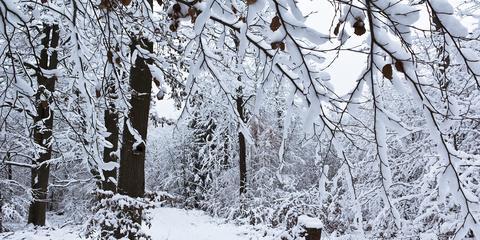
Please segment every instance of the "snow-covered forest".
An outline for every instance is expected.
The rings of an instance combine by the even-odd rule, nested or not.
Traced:
[[[480,0],[0,0],[0,239],[84,239],[233,240],[408,239],[480,239]]]

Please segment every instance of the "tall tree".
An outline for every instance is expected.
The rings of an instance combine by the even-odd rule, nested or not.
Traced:
[[[0,192],[0,233],[4,232],[3,231],[3,199],[1,191]]]
[[[247,191],[247,175],[246,146],[246,142],[244,134],[241,130],[238,132],[239,154],[239,170],[240,184],[239,188],[241,196],[244,196]],[[236,109],[238,112],[240,121],[245,124],[245,114],[244,103],[245,105],[243,94],[240,86],[237,90],[237,95],[235,99],[236,105]]]
[[[104,112],[104,121],[106,129],[109,134],[106,140],[112,145],[108,147],[106,146],[104,147],[103,158],[105,163],[110,163],[118,161],[118,155],[116,154],[118,147],[119,138],[118,117],[118,112],[117,108],[115,104],[116,95],[116,91],[115,82],[111,78],[107,83],[106,89],[107,99],[107,107]],[[116,182],[117,172],[116,168],[112,168],[107,170],[103,170],[103,179],[101,185],[101,189],[114,192],[116,191]]]
[[[57,69],[58,61],[58,54],[56,49],[59,43],[59,28],[57,24],[44,24],[43,25],[43,38],[41,42],[43,48],[40,55],[39,66],[37,73],[38,89],[36,95],[36,108],[37,114],[34,120],[34,141],[41,148],[37,159],[32,162],[35,166],[32,170],[31,182],[32,186],[32,194],[34,199],[29,208],[29,213],[28,222],[37,225],[45,225],[45,221],[47,206],[47,196],[49,172],[49,165],[48,161],[52,156],[52,149],[53,115],[53,111],[50,105],[52,101],[52,94],[54,91],[57,78],[53,70]]]
[[[130,107],[128,114],[124,121],[123,136],[118,183],[118,192],[133,197],[143,197],[145,190],[145,177],[144,168],[148,122],[150,104],[152,81],[152,74],[148,66],[151,61],[146,52],[153,53],[153,43],[147,39],[143,38],[139,38],[132,41],[132,54],[136,53],[138,54],[132,67],[130,73],[130,80],[131,97],[129,101]]]

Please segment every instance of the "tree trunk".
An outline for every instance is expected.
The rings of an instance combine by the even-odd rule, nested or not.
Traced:
[[[114,102],[116,98],[112,96],[114,96],[116,92],[115,85],[111,80],[108,84],[107,89],[108,106],[104,113],[104,118],[105,124],[107,131],[111,134],[105,139],[113,145],[111,148],[104,148],[103,157],[104,162],[117,162],[118,158],[116,154],[118,147],[119,136],[118,121],[118,113]],[[116,179],[117,171],[115,167],[111,170],[104,170],[103,173],[104,178],[101,184],[101,189],[108,191],[116,192]]]
[[[3,199],[1,189],[0,192],[0,233],[4,232],[3,231],[3,213],[2,209],[3,205]]]
[[[37,115],[34,119],[34,140],[36,144],[42,148],[37,159],[32,162],[36,167],[32,168],[31,185],[32,183],[32,194],[34,199],[29,208],[28,222],[37,225],[45,225],[45,220],[47,205],[47,193],[49,173],[49,164],[44,164],[44,162],[50,160],[52,155],[52,142],[53,112],[50,106],[52,95],[55,85],[57,79],[55,75],[46,75],[40,69],[37,74],[38,90],[36,94],[36,107]],[[58,60],[57,51],[55,50],[58,46],[59,38],[59,29],[57,24],[51,25],[43,24],[43,31],[44,37],[42,40],[43,49],[41,50],[39,64],[41,69],[52,70],[57,68]],[[53,49],[49,56],[48,48]]]
[[[9,180],[13,180],[13,171],[12,166],[11,164],[7,164],[6,166],[7,170],[7,179]],[[7,151],[6,156],[7,161],[11,161],[10,156],[10,152],[8,152]]]
[[[118,192],[131,197],[143,197],[145,189],[144,162],[145,162],[146,142],[148,122],[152,80],[152,75],[146,63],[150,60],[144,58],[139,54],[135,61],[135,65],[131,67],[130,78],[130,86],[131,90],[130,107],[128,115],[125,119],[123,132],[118,184]],[[132,42],[132,50],[138,45],[147,50],[153,53],[153,43],[145,39]]]
[[[245,138],[242,132],[240,130],[238,134],[239,146],[239,164],[240,186],[240,196],[243,196],[246,192],[247,191],[246,187],[247,183],[246,154],[246,147]],[[243,98],[244,97],[240,96],[236,98],[236,104],[237,110],[240,116],[241,121],[245,122],[244,117],[244,113]]]
[[[320,228],[305,228],[305,240],[319,240],[321,239],[321,235],[322,229]]]
[[[222,134],[224,135],[223,154],[222,169],[226,170],[229,164],[229,143],[228,132],[224,131],[226,132]]]

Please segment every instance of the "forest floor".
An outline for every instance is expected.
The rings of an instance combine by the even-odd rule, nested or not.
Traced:
[[[239,226],[225,222],[225,220],[211,217],[201,211],[195,210],[187,210],[172,208],[157,208],[151,211],[152,220],[151,228],[145,227],[145,231],[151,236],[153,240],[227,240],[270,240],[270,238],[263,237],[264,232],[247,225]],[[0,239],[11,240],[64,240],[85,239],[82,233],[83,226],[75,225],[69,225],[61,227],[62,223],[52,221],[49,227],[35,228],[28,226],[13,232],[0,233]]]

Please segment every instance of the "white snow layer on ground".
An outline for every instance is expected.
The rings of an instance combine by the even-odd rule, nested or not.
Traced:
[[[152,221],[152,227],[145,231],[156,240],[188,240],[192,239],[199,240],[236,240],[259,239],[252,236],[252,230],[251,226],[238,226],[231,224],[226,224],[221,221],[223,220],[212,218],[201,211],[193,210],[185,210],[170,208],[161,208],[155,210],[155,215]]]
[[[257,231],[251,226],[239,226],[232,224],[224,223],[224,220],[211,217],[201,211],[195,210],[186,210],[171,208],[157,208],[152,211],[152,225],[150,229],[145,227],[145,232],[152,236],[153,240],[257,240],[268,240],[262,237],[264,231]],[[35,229],[31,226],[12,232],[0,233],[0,239],[11,240],[65,240],[86,239],[82,237],[82,226],[74,226],[70,225],[59,228],[55,228],[52,223],[52,227],[47,227]]]

